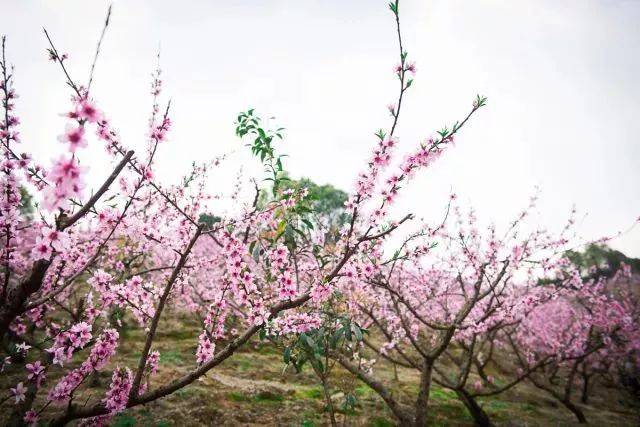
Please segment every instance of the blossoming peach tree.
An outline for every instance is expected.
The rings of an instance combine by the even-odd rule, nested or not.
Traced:
[[[416,69],[401,46],[400,62],[395,71],[401,85],[397,106],[389,107],[393,121],[389,131],[377,133],[378,142],[348,204],[349,221],[341,231],[338,241],[327,245],[323,232],[314,230],[305,190],[276,191],[285,179],[282,158],[277,152],[276,142],[283,137],[282,129],[266,129],[252,109],[237,116],[237,135],[249,139],[251,150],[265,166],[274,197],[262,207],[257,202],[261,189],[257,187],[254,202],[208,226],[197,219],[210,198],[203,183],[211,163],[195,167],[180,185],[161,186],[153,174],[155,153],[166,142],[171,126],[169,102],[161,109],[162,82],[159,68],[153,75],[149,133],[142,154],[129,149],[91,93],[93,74],[104,34],[103,30],[86,86],[78,83],[66,68],[67,54],[61,54],[46,31],[49,57],[61,70],[72,97],[65,114],[67,125],[59,138],[59,154],[50,166],[41,165],[28,151],[28,142],[20,141],[13,70],[7,62],[5,37],[2,41],[1,83],[3,119],[1,123],[3,193],[1,211],[3,281],[0,296],[0,336],[5,354],[2,361],[3,380],[16,378],[1,397],[9,425],[32,424],[42,420],[58,426],[79,418],[89,424],[101,424],[122,410],[156,400],[185,387],[228,358],[257,334],[301,333],[317,326],[320,318],[312,307],[320,305],[334,292],[345,267],[358,255],[372,252],[410,216],[397,221],[387,220],[384,213],[405,180],[440,156],[464,122],[421,145],[380,195],[376,193],[380,173],[389,161],[403,96]],[[202,324],[192,371],[168,383],[150,387],[161,354],[153,347],[161,319],[171,308],[196,312]],[[112,360],[118,351],[121,319],[113,313],[125,311],[146,334],[137,366],[114,366]],[[112,164],[112,172],[88,198],[84,179],[91,164],[82,161],[82,152],[91,140],[101,141]],[[111,383],[102,397],[87,396],[86,387],[91,374],[106,369],[112,370]],[[39,204],[33,216],[21,207],[25,188]],[[367,202],[377,203],[373,216],[365,215]],[[471,113],[485,104],[479,97]],[[227,325],[242,325],[239,331]],[[398,4],[393,4],[396,19]]]

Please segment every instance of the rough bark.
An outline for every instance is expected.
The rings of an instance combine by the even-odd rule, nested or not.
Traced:
[[[429,359],[425,359],[422,366],[420,380],[418,396],[415,405],[415,418],[414,425],[417,427],[422,427],[427,425],[428,405],[429,395],[430,391],[433,366],[433,362]]]
[[[465,406],[474,420],[475,425],[479,427],[488,427],[492,426],[491,420],[488,415],[471,395],[463,389],[457,389],[455,391],[458,397],[462,402]]]
[[[582,410],[570,400],[561,400],[561,403],[570,411],[575,415],[578,420],[579,423],[583,424],[587,424],[587,420]]]

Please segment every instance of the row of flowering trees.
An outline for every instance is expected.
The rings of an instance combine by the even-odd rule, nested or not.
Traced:
[[[334,353],[335,360],[377,392],[403,425],[424,425],[427,419],[430,387],[434,383],[455,393],[478,425],[489,426],[491,421],[478,399],[496,395],[527,381],[556,399],[582,422],[588,420],[573,398],[581,381],[582,403],[588,400],[590,379],[605,374],[619,385],[631,365],[637,367],[640,360],[640,333],[638,304],[632,292],[630,270],[621,269],[612,275],[593,270],[585,276],[565,258],[552,255],[568,243],[563,236],[555,237],[539,230],[520,235],[514,231],[526,213],[513,223],[512,231],[499,235],[493,227],[480,234],[471,213],[466,221],[456,208],[457,221],[450,228],[443,224],[434,229],[425,228],[409,237],[392,257],[367,259],[365,268],[355,268],[351,280],[339,283],[352,317],[360,325],[378,333],[363,337],[359,345],[349,345]],[[371,359],[383,359],[395,365],[415,370],[420,384],[411,405],[397,399],[371,368]]]
[[[300,367],[308,360],[324,386],[329,405],[329,360],[338,364],[374,389],[402,425],[426,425],[429,411],[429,393],[432,382],[454,391],[480,426],[491,422],[477,398],[497,394],[527,380],[554,396],[583,419],[571,396],[576,376],[588,377],[616,368],[614,361],[638,357],[637,306],[628,295],[609,296],[605,275],[583,275],[559,255],[567,247],[569,227],[558,237],[540,229],[524,234],[519,230],[527,210],[502,235],[493,227],[481,233],[472,213],[464,217],[452,196],[444,221],[435,227],[419,223],[415,232],[405,232],[413,217],[390,218],[389,208],[410,179],[449,149],[457,133],[487,101],[478,95],[466,117],[421,143],[395,167],[396,131],[405,94],[412,84],[416,68],[402,45],[398,0],[389,4],[396,21],[400,63],[393,69],[399,85],[397,102],[388,107],[392,124],[376,133],[376,144],[346,202],[340,228],[318,212],[306,189],[288,185],[282,155],[276,150],[284,130],[265,128],[253,109],[238,115],[236,132],[265,167],[265,189],[256,184],[250,203],[238,203],[232,214],[200,223],[201,213],[217,207],[205,184],[208,171],[220,163],[220,159],[194,167],[181,183],[173,186],[161,185],[154,175],[156,151],[169,142],[171,104],[162,105],[162,82],[159,68],[153,73],[148,131],[143,150],[133,152],[91,94],[91,83],[102,40],[103,30],[87,84],[81,85],[66,67],[67,56],[58,51],[46,30],[49,57],[60,69],[72,96],[64,114],[67,122],[59,141],[59,156],[49,165],[42,165],[28,153],[29,143],[20,141],[13,70],[5,57],[5,42],[2,38],[0,139],[2,143],[0,226],[1,263],[0,322],[3,421],[13,426],[43,422],[59,426],[76,420],[99,426],[121,411],[162,398],[194,382],[257,336],[284,344],[284,361]],[[164,318],[179,310],[195,314],[200,324],[192,370],[161,385],[154,382],[160,356],[155,340]],[[371,354],[416,371],[420,386],[412,404],[402,401],[377,377]],[[85,182],[89,167],[81,152],[91,142],[102,143],[113,170],[98,188],[88,193]],[[128,322],[145,332],[138,361],[133,367],[116,364],[123,311]],[[102,396],[89,395],[86,389],[96,372],[110,370],[111,382]],[[393,255],[388,255],[388,237],[401,232],[407,236]],[[25,189],[37,202],[35,214],[25,209]],[[498,381],[486,372],[498,366],[505,377]]]

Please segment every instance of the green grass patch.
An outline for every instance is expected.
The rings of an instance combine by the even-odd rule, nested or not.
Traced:
[[[253,396],[249,396],[243,393],[237,392],[232,392],[228,393],[229,399],[235,402],[267,403],[279,403],[284,401],[284,396],[280,394],[267,391],[263,391]]]
[[[186,328],[179,329],[173,329],[163,332],[160,338],[169,338],[177,340],[195,340],[197,337],[197,331]]]
[[[111,421],[110,426],[115,427],[132,427],[137,425],[137,422],[135,418],[127,414],[119,414]]]
[[[174,350],[166,350],[160,352],[160,363],[165,364],[176,364],[178,365],[183,363],[182,353],[178,351]]]
[[[247,371],[251,369],[252,368],[252,364],[249,360],[243,359],[239,359],[237,362],[237,364],[238,368],[242,371]]]
[[[260,354],[263,355],[273,355],[281,357],[283,351],[272,345],[266,344],[259,344],[255,351]]]
[[[235,402],[249,402],[251,399],[249,397],[242,393],[238,392],[230,392],[228,395],[229,399]]]
[[[382,417],[375,417],[371,419],[371,427],[394,427],[396,424],[386,418]]]
[[[485,408],[498,411],[507,410],[511,405],[508,403],[503,401],[497,400],[491,400],[489,401],[484,401]]]
[[[358,396],[364,397],[369,396],[375,393],[375,391],[371,389],[368,385],[364,384],[360,384],[354,389],[354,393]]]
[[[284,401],[284,396],[280,394],[267,391],[263,391],[254,396],[252,400],[257,403],[267,403],[280,402]]]
[[[318,388],[313,388],[305,390],[300,391],[303,396],[307,398],[314,399],[320,399],[324,398],[324,394],[321,388],[317,387]]]
[[[470,420],[471,416],[470,415],[464,406],[455,404],[445,403],[434,407],[437,413],[444,415],[448,420],[462,419],[463,420]]]
[[[196,388],[192,387],[185,387],[174,392],[175,395],[181,398],[185,398],[196,395],[201,391]]]
[[[446,389],[436,388],[432,388],[430,391],[430,398],[433,398],[437,400],[448,401],[454,399],[456,399],[456,395],[453,391]]]

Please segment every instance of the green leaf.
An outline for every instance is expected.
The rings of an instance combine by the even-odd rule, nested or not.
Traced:
[[[284,362],[285,364],[289,364],[291,360],[291,348],[287,346],[288,347],[285,347],[283,355]]]
[[[301,372],[303,366],[308,360],[308,359],[304,353],[294,361],[294,365],[297,371],[297,372]]]
[[[298,234],[303,238],[305,238],[306,237],[304,233],[302,231],[295,227],[291,226],[290,226],[292,230]]]
[[[345,323],[344,332],[345,332],[345,336],[348,341],[352,341],[352,337],[353,339],[351,328],[349,324],[347,323]]]
[[[313,339],[313,338],[306,334],[302,334],[301,338],[302,337],[307,345],[312,349],[314,349],[316,348],[316,344]]]
[[[344,327],[340,327],[342,328],[337,329],[332,336],[330,343],[331,348],[335,349],[336,348],[339,341],[344,333]]]
[[[321,373],[324,373],[324,364],[323,364],[321,359],[319,358],[314,358],[310,360],[310,361],[316,370]]]
[[[363,338],[362,332],[358,325],[354,324],[352,324],[352,328],[355,335],[357,341],[360,342],[364,339]]]

